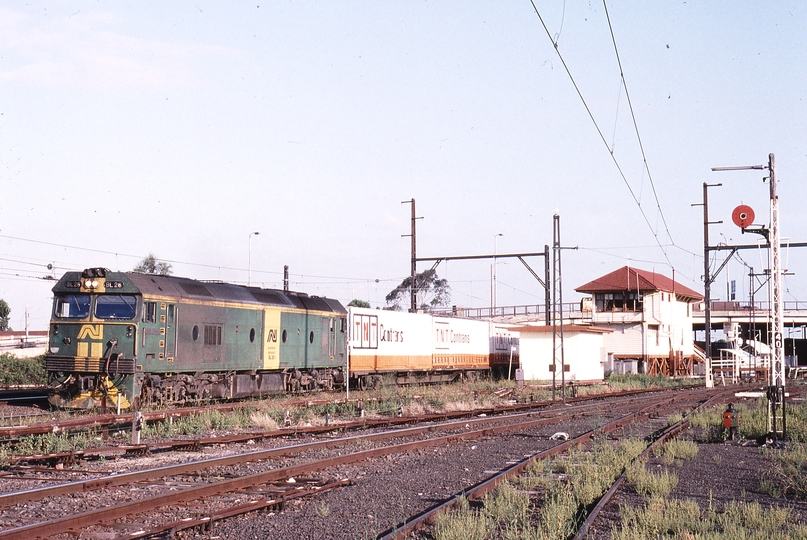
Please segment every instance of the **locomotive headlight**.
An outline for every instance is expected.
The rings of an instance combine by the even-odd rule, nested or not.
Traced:
[[[91,283],[91,287],[93,288],[97,288],[99,282],[97,280],[93,280]]]

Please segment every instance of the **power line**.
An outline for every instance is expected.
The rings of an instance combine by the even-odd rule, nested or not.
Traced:
[[[664,255],[668,265],[674,267],[660,241],[657,233],[651,224],[643,208],[613,152],[610,148],[604,135],[569,68],[563,56],[560,51],[557,43],[553,40],[550,32],[534,1],[530,0],[536,14],[538,16],[547,36],[552,42],[556,52],[564,67],[596,130],[609,153],[612,160],[638,208],[644,220],[654,237],[658,246]]]
[[[0,238],[4,238],[13,240],[63,248],[72,249],[117,256],[127,257],[137,259],[142,259],[143,255],[135,255],[109,251],[105,250],[75,246],[46,241],[36,240],[0,234]],[[354,282],[360,282],[375,281],[375,279],[352,277],[326,276],[298,274],[299,279],[311,278],[315,279],[334,280],[339,280],[339,284]],[[174,264],[179,264],[196,267],[209,268],[221,270],[246,271],[244,268],[240,268],[215,265],[160,258],[163,261]],[[252,272],[259,274],[275,274],[282,277],[282,272],[274,272],[258,270]],[[402,278],[386,278],[378,280],[381,282],[386,281],[401,281]],[[332,284],[328,282],[318,283],[314,282],[313,284]]]
[[[636,135],[641,152],[643,160],[644,167],[647,172],[659,213],[661,216],[667,234],[673,244],[675,243],[670,232],[660,204],[656,190],[648,164],[636,118],[626,81],[610,18],[606,3],[606,0],[603,1],[605,12],[620,73],[621,82],[624,87]]]

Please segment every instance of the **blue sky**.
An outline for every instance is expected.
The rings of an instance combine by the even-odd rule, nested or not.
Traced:
[[[685,285],[701,291],[703,228],[702,182],[724,184],[710,189],[710,217],[712,242],[756,243],[731,224],[731,210],[741,203],[754,207],[758,223],[768,223],[768,189],[760,172],[712,173],[711,166],[766,164],[768,153],[776,153],[783,238],[807,242],[803,172],[807,163],[806,5],[799,2],[622,2],[607,6],[646,160],[644,165],[602,2],[536,2],[551,39],[530,2],[211,2],[135,3],[90,1],[7,3],[0,12],[0,296],[12,305],[12,328],[21,329],[27,305],[33,329],[47,326],[52,283],[41,277],[96,265],[128,271],[149,252],[172,262],[175,275],[247,283],[250,246],[253,284],[281,287],[283,265],[290,265],[292,288],[349,301],[356,296],[377,305],[409,272],[409,198],[417,200],[419,257],[541,251],[552,242],[552,215],[560,212],[563,244],[580,248],[563,253],[564,300],[579,299],[573,288],[626,264],[675,276]],[[484,307],[490,303],[490,261],[441,263],[438,273],[450,281],[454,305]],[[497,265],[499,305],[543,303],[540,287],[519,262]],[[786,250],[785,300],[807,299],[803,249]],[[747,268],[733,261],[727,269],[741,296],[748,296]],[[764,252],[744,251],[743,259],[758,272],[766,267]],[[554,40],[587,104],[582,102],[553,45]],[[726,287],[726,272],[716,280],[717,297]]]

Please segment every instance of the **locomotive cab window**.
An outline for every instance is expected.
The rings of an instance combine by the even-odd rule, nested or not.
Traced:
[[[56,297],[56,316],[62,318],[84,318],[89,315],[91,299],[90,295],[86,294],[68,294]]]
[[[95,308],[95,316],[102,319],[122,319],[129,320],[135,317],[137,302],[136,296],[132,295],[102,295],[97,297]]]

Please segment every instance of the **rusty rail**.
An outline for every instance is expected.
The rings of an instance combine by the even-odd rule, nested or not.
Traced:
[[[0,439],[30,435],[37,435],[82,429],[108,427],[117,425],[130,426],[132,421],[132,414],[105,414],[89,417],[82,417],[54,422],[44,422],[31,425],[11,426],[0,426]],[[148,422],[159,421],[183,417],[210,411],[211,409],[226,412],[249,406],[252,402],[239,402],[175,409],[164,411],[153,411],[143,412],[143,420]],[[547,407],[559,404],[550,400],[546,400],[521,404],[503,405],[473,410],[434,414],[434,418],[462,417],[464,415],[485,413],[496,414]],[[574,398],[567,398],[567,403],[573,403],[617,397],[625,397],[643,394],[668,392],[675,389],[648,388],[634,390],[587,395]],[[318,404],[345,403],[344,399],[336,400],[297,400],[288,406],[301,406]],[[308,433],[319,428],[292,428],[278,431],[278,433]],[[385,422],[381,420],[363,420],[358,423]],[[366,403],[374,398],[362,398]]]
[[[0,532],[0,539],[17,539],[28,540],[32,537],[52,535],[124,517],[128,515],[147,512],[156,508],[180,504],[246,488],[252,486],[312,473],[327,468],[358,462],[391,454],[404,452],[469,439],[473,439],[557,422],[557,418],[538,418],[516,423],[486,428],[362,451],[329,458],[305,464],[280,468],[243,477],[224,480],[151,497],[40,523],[31,524]],[[65,492],[124,484],[142,480],[152,480],[159,475],[165,476],[170,468],[172,475],[200,470],[200,462],[206,466],[233,464],[243,460],[246,455],[252,460],[286,454],[296,448],[314,449],[327,447],[331,441],[320,441],[272,450],[254,452],[238,456],[212,459],[199,462],[162,467],[148,471],[129,473],[74,484],[67,489],[63,486],[57,486],[2,496],[0,500],[6,504],[18,503],[41,498],[41,496],[30,497],[36,493],[60,494],[60,488]],[[435,430],[435,426],[424,426],[375,435],[366,435],[349,438],[353,441],[397,437]],[[607,424],[615,428],[629,422],[635,416],[648,413],[659,404],[678,399],[675,395],[660,397],[638,411]],[[575,440],[587,440],[601,428],[580,437]],[[554,452],[564,451],[569,443],[561,443]],[[474,419],[479,422],[501,419]]]
[[[626,478],[627,473],[625,470],[613,484],[609,490],[601,497],[597,503],[591,510],[585,520],[581,525],[574,537],[574,540],[584,540],[587,536],[599,514],[605,507],[613,496],[617,491]],[[685,418],[675,424],[666,428],[634,461],[634,463],[645,459],[655,447],[662,445],[689,426],[689,419]],[[726,394],[720,394],[711,398],[694,409],[693,413],[700,408],[706,407],[726,398]]]
[[[532,462],[556,456],[574,446],[587,442],[597,434],[610,432],[630,423],[641,416],[649,416],[659,404],[652,404],[633,413],[626,415],[599,428],[592,430],[543,452],[538,453],[503,470],[498,474],[456,495],[442,503],[419,514],[406,523],[398,525],[378,536],[382,540],[403,540],[411,533],[432,524],[437,515],[455,507],[462,496],[468,499],[480,499],[487,493],[493,490],[502,482],[510,478],[520,475]],[[697,406],[702,406],[708,401],[724,398],[728,392],[724,392],[707,399]]]

